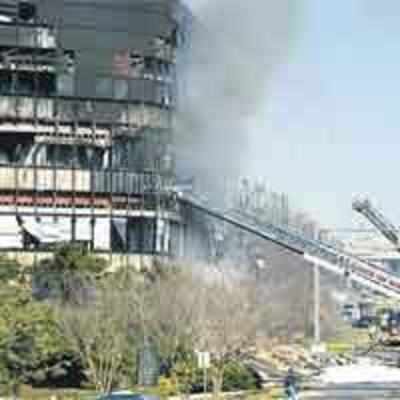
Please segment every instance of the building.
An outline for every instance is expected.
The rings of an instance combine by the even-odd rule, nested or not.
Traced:
[[[37,261],[57,244],[64,242],[78,242],[97,252],[111,257],[113,264],[135,261],[137,255],[166,255],[181,254],[183,245],[182,213],[167,190],[174,184],[174,163],[171,147],[174,112],[178,91],[178,70],[179,52],[185,47],[189,14],[179,0],[34,0],[26,1],[0,0],[0,251],[23,259],[27,262]]]

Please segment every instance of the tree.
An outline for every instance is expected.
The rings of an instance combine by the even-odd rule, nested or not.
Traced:
[[[161,363],[161,369],[163,373],[174,378],[178,390],[185,392],[191,388],[194,352],[195,339],[198,333],[197,325],[198,314],[197,309],[201,296],[202,285],[198,285],[198,279],[190,268],[185,268],[178,265],[158,264],[155,269],[145,274],[140,295],[133,299],[136,303],[136,309],[140,311],[138,321],[141,328],[143,341],[150,343],[153,350],[157,355]]]
[[[223,386],[225,372],[228,365],[233,362],[241,362],[252,353],[255,347],[260,326],[261,309],[254,280],[249,276],[244,276],[235,273],[232,269],[222,267],[213,272],[213,279],[204,280],[205,292],[203,300],[201,324],[199,328],[201,333],[198,347],[211,353],[212,363],[212,373],[214,392],[219,393]]]
[[[147,298],[145,309],[147,321],[146,325],[147,333],[155,345],[174,378],[178,380],[178,387],[187,389],[191,387],[188,383],[194,376],[193,362],[194,350],[210,351],[212,357],[212,367],[215,392],[221,391],[226,367],[233,362],[241,362],[254,348],[259,327],[260,308],[258,306],[254,280],[250,275],[244,276],[235,273],[233,269],[224,270],[204,267],[197,270],[191,266],[166,266],[158,276],[154,277],[146,292]]]
[[[193,354],[195,350],[208,351],[212,356],[212,367],[215,391],[219,392],[222,387],[226,366],[235,361],[241,362],[251,352],[254,347],[259,329],[261,310],[258,303],[255,282],[250,274],[237,274],[233,268],[208,268],[204,266],[198,269],[188,266],[171,266],[165,265],[160,274],[152,279],[151,284],[146,292],[148,300],[146,304],[147,332],[165,363],[174,372],[178,366],[179,374],[172,373],[179,382],[178,386],[188,388],[188,380],[193,376]]]
[[[253,390],[260,387],[260,381],[256,376],[249,368],[244,365],[237,362],[229,362],[225,368],[224,373],[223,391]]]
[[[274,244],[263,241],[252,240],[252,248],[257,250],[256,255],[250,255],[250,259],[263,259],[263,269],[254,270],[258,283],[260,299],[264,304],[265,313],[262,328],[265,338],[277,338],[285,343],[301,338],[310,338],[313,334],[313,306],[314,302],[313,293],[313,268],[301,256],[293,255],[293,253]],[[332,296],[333,289],[341,287],[340,280],[328,273],[321,272],[321,288],[323,295],[321,299],[321,317],[329,315],[329,318],[321,318],[321,333],[324,341],[330,337],[334,336],[341,327],[341,320],[338,309]]]
[[[1,287],[0,318],[0,375],[3,379],[3,384],[9,385],[15,395],[20,384],[25,383],[37,384],[45,381],[52,377],[65,375],[69,366],[68,351],[59,335],[52,311],[49,305],[34,301],[29,291],[22,287],[3,283]]]
[[[116,277],[112,277],[97,284],[93,297],[90,301],[82,300],[78,291],[68,304],[64,304],[59,308],[58,315],[59,326],[63,336],[70,347],[81,360],[87,380],[99,391],[107,393],[123,380],[125,372],[125,365],[134,359],[137,345],[137,311],[132,308],[131,293],[134,289]]]
[[[178,355],[183,351],[192,351],[199,332],[198,328],[199,322],[199,308],[204,291],[200,277],[195,275],[189,268],[184,268],[180,266],[174,266],[164,265],[163,272],[155,277],[146,290],[146,321],[145,328],[150,336],[164,362],[172,364]]]
[[[36,297],[40,299],[44,299],[48,298],[66,303],[74,299],[76,296],[77,291],[87,294],[97,276],[104,272],[107,266],[107,262],[103,259],[90,254],[87,250],[77,245],[67,245],[61,247],[56,250],[52,258],[46,259],[33,269],[33,286]]]

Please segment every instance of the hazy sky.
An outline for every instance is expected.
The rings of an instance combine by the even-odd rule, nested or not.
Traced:
[[[400,111],[398,99],[400,95],[400,2],[396,0],[304,0],[302,23],[298,30],[297,39],[291,50],[289,61],[278,70],[269,86],[263,114],[255,116],[249,130],[250,146],[247,168],[249,173],[266,179],[274,189],[287,192],[294,204],[309,211],[325,225],[349,228],[354,220],[350,202],[355,194],[368,194],[394,221],[400,225],[400,192],[398,185],[400,138]],[[197,5],[208,0],[191,0]]]

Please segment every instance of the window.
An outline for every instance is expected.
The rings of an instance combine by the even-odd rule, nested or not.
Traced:
[[[144,85],[145,81],[140,79],[135,79],[130,81],[130,99],[136,101],[143,101],[144,99]]]
[[[154,253],[155,249],[154,237],[155,235],[155,219],[139,218],[129,219],[128,226],[128,248],[130,252],[137,253]]]
[[[65,74],[59,74],[57,80],[57,91],[59,95],[64,96],[73,96],[74,94],[74,77],[73,75]]]
[[[15,89],[15,93],[19,94],[30,95],[34,92],[34,77],[32,73],[28,72],[22,72],[20,71],[16,73],[15,83],[16,83]]]
[[[53,166],[66,167],[70,167],[74,166],[76,159],[75,148],[71,146],[63,145],[49,145],[47,149],[47,161],[48,165]]]
[[[154,66],[153,59],[148,57],[145,57],[144,60],[144,66],[143,77],[146,79],[154,79]]]
[[[113,93],[112,86],[112,79],[107,77],[108,78],[97,78],[96,81],[96,88],[95,93],[96,97],[103,98],[111,98]]]
[[[55,94],[56,90],[56,78],[54,74],[50,73],[39,73],[37,76],[37,93],[42,96],[50,96]]]
[[[9,94],[11,90],[12,82],[12,76],[10,71],[0,71],[0,93],[3,94]]]
[[[121,100],[122,99],[127,99],[128,97],[128,82],[125,80],[120,79],[116,79],[115,81],[114,79],[114,98]]]
[[[28,1],[20,1],[18,5],[18,15],[19,19],[25,22],[27,22],[33,20],[36,16],[37,12],[36,5],[35,5]]]

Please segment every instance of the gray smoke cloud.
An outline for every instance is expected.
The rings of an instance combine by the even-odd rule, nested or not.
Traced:
[[[195,19],[192,43],[187,62],[184,66],[185,88],[178,115],[176,141],[178,171],[184,171],[184,175],[194,175],[203,189],[214,191],[219,187],[222,181],[240,176],[242,168],[249,156],[247,152],[249,121],[256,119],[268,96],[268,84],[272,79],[274,71],[286,58],[291,45],[297,14],[297,6],[290,0],[187,0],[188,5],[193,7]]]

